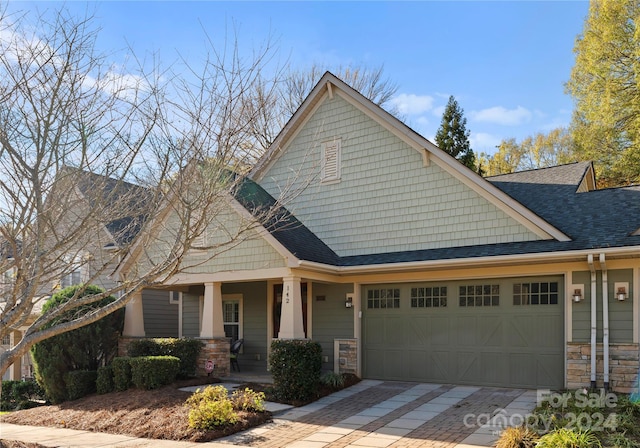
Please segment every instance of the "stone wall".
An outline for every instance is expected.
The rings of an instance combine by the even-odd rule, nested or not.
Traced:
[[[357,375],[358,368],[357,345],[357,339],[334,339],[334,357],[335,355],[334,370],[337,373],[348,373]]]
[[[610,344],[609,375],[609,383],[610,389],[616,392],[627,393],[637,391],[640,367],[640,346],[636,344]],[[586,387],[590,387],[591,363],[591,351],[589,343],[567,343],[567,389],[574,389]],[[602,344],[598,343],[596,349],[596,385],[599,389],[604,386],[604,371],[603,348]]]
[[[225,377],[230,375],[230,342],[228,338],[219,338],[215,339],[200,339],[205,345],[201,351],[197,361],[196,372],[196,376],[207,376],[205,368],[207,361],[211,360],[214,365],[214,369],[211,375]],[[120,337],[118,347],[118,356],[127,356],[128,347],[131,342],[138,339],[144,339],[146,338]]]

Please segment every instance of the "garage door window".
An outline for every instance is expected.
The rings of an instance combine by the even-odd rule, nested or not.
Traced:
[[[558,282],[533,282],[531,283],[517,283],[513,285],[513,305],[557,305],[559,299],[558,286]]]
[[[447,289],[446,285],[441,287],[419,287],[411,289],[411,308],[438,307],[446,307],[447,303]]]
[[[367,302],[367,308],[373,309],[400,308],[400,289],[374,289],[368,291]]]
[[[499,306],[499,285],[492,285],[472,285],[460,286],[459,291],[459,303],[460,307],[478,307]]]

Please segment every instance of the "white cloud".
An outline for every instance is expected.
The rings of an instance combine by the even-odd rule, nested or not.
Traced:
[[[390,100],[391,104],[396,107],[401,114],[416,115],[429,111],[433,106],[433,97],[426,95],[405,94],[403,93]]]
[[[493,123],[508,126],[514,126],[529,122],[532,118],[532,112],[521,106],[519,106],[514,109],[507,109],[501,106],[497,106],[477,111],[473,111],[470,115],[475,121]]]
[[[471,132],[470,137],[470,143],[472,148],[474,152],[478,155],[482,152],[489,154],[494,154],[497,150],[497,146],[502,142],[502,138],[488,133],[476,132],[478,133]]]

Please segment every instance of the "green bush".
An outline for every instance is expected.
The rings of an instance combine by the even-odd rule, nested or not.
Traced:
[[[213,429],[218,426],[237,423],[239,418],[237,413],[234,409],[233,403],[228,396],[228,392],[225,387],[221,386],[208,386],[202,391],[198,390],[184,403],[190,408],[189,415],[189,426],[193,428],[202,430]]]
[[[180,359],[180,369],[178,375],[181,379],[195,376],[198,357],[204,344],[200,340],[189,338],[155,338],[153,339],[141,339],[132,341],[128,348],[128,354],[130,357],[153,356],[173,356]]]
[[[274,382],[274,393],[280,399],[286,401],[296,400],[305,401],[311,399],[317,392],[320,379],[322,362],[322,350],[320,344],[312,341],[296,340],[274,340],[271,345],[270,368]]]
[[[67,390],[66,396],[67,400],[75,400],[96,392],[97,371],[92,371],[78,370],[65,373],[65,382]]]
[[[601,443],[593,433],[587,430],[585,431],[573,430],[565,428],[560,428],[544,435],[540,438],[536,446],[538,448],[582,448],[601,447]]]
[[[336,389],[342,389],[345,383],[345,379],[343,375],[333,372],[325,372],[320,378],[320,382],[325,385],[331,388]]]
[[[29,408],[45,404],[45,394],[41,387],[34,381],[11,381],[2,381],[0,401],[0,411],[11,411]]]
[[[144,389],[155,389],[167,384],[171,383],[175,380],[180,368],[180,361],[177,357],[169,356],[148,356],[131,358],[130,359],[132,382],[136,387]]]
[[[98,394],[104,394],[112,392],[115,390],[113,368],[110,364],[109,366],[104,366],[99,368],[97,372],[96,386],[96,390]]]
[[[231,399],[234,409],[239,410],[257,412],[264,412],[265,408],[264,404],[265,396],[264,392],[256,392],[246,387],[244,390],[237,390],[233,392]]]
[[[130,362],[131,358],[127,357],[120,357],[113,359],[111,366],[113,370],[113,379],[114,389],[117,391],[122,391],[126,390],[130,388],[132,384],[132,379],[131,366]]]
[[[65,380],[67,372],[82,370],[95,371],[101,366],[109,363],[116,356],[118,340],[124,324],[124,309],[113,312],[94,323],[44,340],[34,345],[32,349],[36,379],[52,402],[57,403],[67,400],[67,386]],[[49,313],[77,297],[83,297],[102,294],[105,290],[93,285],[76,285],[64,289],[53,295],[43,306],[43,314]],[[112,303],[116,298],[109,296],[94,303],[70,309],[47,324],[45,328],[71,320]]]

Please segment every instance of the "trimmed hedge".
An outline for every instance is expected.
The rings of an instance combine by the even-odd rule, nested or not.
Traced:
[[[96,390],[98,394],[104,394],[112,392],[115,390],[114,378],[113,367],[110,365],[99,368],[97,372],[96,386]]]
[[[67,391],[66,396],[67,400],[75,400],[96,392],[97,371],[78,370],[65,373],[65,382]]]
[[[11,411],[30,408],[45,404],[45,394],[43,389],[34,381],[17,381],[10,380],[2,382],[0,401],[0,411]]]
[[[195,377],[198,357],[204,344],[202,341],[190,338],[152,338],[150,339],[141,339],[132,341],[129,346],[127,351],[128,357],[161,356],[172,356],[180,359],[180,368],[178,373],[178,377],[183,378]]]
[[[136,387],[144,389],[155,389],[175,381],[177,375],[180,369],[180,361],[177,357],[169,356],[148,356],[140,357],[130,358],[132,381]]]
[[[317,392],[321,374],[322,360],[322,349],[319,343],[305,340],[274,340],[271,345],[270,369],[274,382],[274,392],[278,398],[286,401],[297,400],[305,401],[311,399]]]
[[[131,366],[130,362],[131,358],[127,357],[118,357],[113,359],[111,366],[113,370],[113,382],[115,391],[124,391],[130,388],[132,384],[132,379]]]

